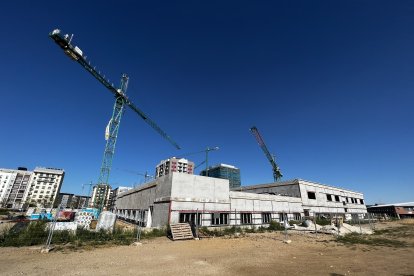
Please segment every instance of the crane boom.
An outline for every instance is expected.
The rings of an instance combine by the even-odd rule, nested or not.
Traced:
[[[96,68],[86,61],[86,58],[81,50],[77,46],[73,46],[70,42],[72,42],[66,37],[61,35],[60,30],[56,29],[57,30],[52,31],[49,35],[64,51],[69,57],[76,61],[90,73],[94,77],[110,91],[116,98],[121,97],[125,104],[127,105],[135,112],[149,125],[176,148],[181,149],[179,145],[168,135],[151,119],[144,112],[134,105],[134,104],[125,94],[127,86],[122,89],[118,89],[103,76]]]
[[[283,175],[282,174],[279,167],[278,166],[275,161],[275,157],[271,155],[265,143],[258,130],[254,125],[250,130],[255,137],[260,147],[269,161],[272,167],[274,180],[275,182],[282,178]]]
[[[59,29],[54,29],[49,35],[64,51],[70,58],[76,61],[111,92],[115,97],[115,102],[112,115],[105,132],[106,144],[97,187],[97,191],[100,190],[104,191],[97,196],[93,202],[93,206],[102,209],[107,201],[107,196],[106,194],[110,187],[108,183],[109,179],[109,175],[112,167],[112,161],[115,149],[121,119],[125,109],[125,105],[129,106],[137,114],[148,124],[164,138],[172,144],[175,148],[180,149],[177,143],[170,138],[161,128],[142,111],[131,102],[126,95],[129,77],[124,73],[121,78],[121,85],[118,89],[97,70],[86,58],[80,48],[71,44],[72,36],[66,35],[62,36]]]

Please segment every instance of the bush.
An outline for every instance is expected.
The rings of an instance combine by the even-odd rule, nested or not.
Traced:
[[[160,229],[155,228],[149,231],[143,231],[141,235],[141,238],[153,238],[158,237],[167,236],[168,232],[168,228],[164,228]]]
[[[280,225],[280,223],[274,220],[273,219],[270,223],[268,228],[267,229],[271,231],[280,231],[284,230],[284,227]]]
[[[252,228],[246,228],[243,230],[247,233],[256,233],[256,230],[255,226],[250,227]]]
[[[331,225],[331,221],[329,219],[321,218],[317,218],[316,220],[316,224],[320,225],[321,226]]]
[[[407,243],[406,242],[394,239],[390,239],[379,237],[371,237],[368,235],[363,235],[356,233],[350,233],[343,236],[338,236],[337,241],[348,245],[361,244],[377,246],[399,247],[406,247]]]
[[[41,244],[45,242],[48,235],[46,228],[46,221],[37,221],[35,222],[17,224],[12,228],[8,231],[0,235],[0,246],[15,246],[19,247],[24,246],[29,246]]]
[[[7,209],[0,208],[0,215],[9,215],[9,210]]]

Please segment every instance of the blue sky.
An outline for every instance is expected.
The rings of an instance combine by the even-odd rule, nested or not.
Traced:
[[[414,1],[109,1],[82,1],[62,2],[4,1],[0,3],[1,103],[0,167],[13,168],[21,165],[32,169],[36,166],[65,168],[66,175],[62,191],[80,193],[82,184],[97,181],[105,143],[104,130],[111,115],[114,100],[111,94],[79,65],[66,57],[58,46],[47,36],[55,28],[74,35],[73,41],[112,82],[119,83],[122,72],[131,76],[127,95],[184,149],[177,151],[130,110],[126,111],[121,126],[113,166],[110,182],[113,186],[141,183],[142,177],[121,170],[153,173],[159,161],[168,157],[201,150],[208,146],[219,146],[221,150],[210,153],[210,162],[231,164],[241,168],[242,185],[272,182],[272,169],[248,129],[254,125],[258,127],[270,151],[276,155],[285,179],[300,178],[364,192],[367,203],[413,201],[414,151],[413,147],[414,89]],[[204,154],[188,156],[197,164],[203,161]]]

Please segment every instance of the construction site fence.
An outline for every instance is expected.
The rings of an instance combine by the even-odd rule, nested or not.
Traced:
[[[60,230],[58,222],[42,220],[29,222],[5,223],[0,224],[0,246],[26,246],[39,245],[47,247],[54,245],[60,245],[75,246],[90,245],[94,246],[102,244],[129,244],[142,239],[168,235],[168,225],[160,229],[154,228],[146,228],[148,222],[142,213],[138,220],[119,218],[117,223],[118,227],[114,227],[113,231],[97,230],[93,224],[88,227],[79,227],[75,225],[72,229]],[[235,211],[232,216],[226,218],[210,213],[197,212],[195,217],[189,213],[180,216],[180,222],[186,222],[191,225],[195,236],[198,236],[199,230],[204,228],[221,230],[231,228],[266,230],[270,229],[277,230],[282,230],[286,228],[292,229],[292,224],[306,226],[307,220],[320,225],[338,225],[344,222],[353,225],[361,226],[368,223],[365,227],[370,227],[375,231],[375,225],[385,220],[399,219],[386,214],[377,214],[367,213],[353,214],[349,217],[344,214],[331,213],[317,214],[313,216],[308,216],[294,217],[293,214],[283,213],[273,214],[270,221],[266,218],[267,221],[260,220],[260,216],[242,212]],[[270,227],[272,223],[280,226],[273,228]],[[308,228],[308,232],[314,232],[312,228]],[[118,226],[124,223],[123,227]]]

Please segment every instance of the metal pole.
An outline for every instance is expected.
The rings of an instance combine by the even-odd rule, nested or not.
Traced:
[[[286,242],[288,239],[287,226],[288,228],[287,213],[285,217],[285,213],[284,212],[282,213],[283,217],[285,230],[285,238]]]
[[[208,153],[209,149],[207,146],[206,153],[206,177],[208,177]]]
[[[339,236],[340,232],[340,223],[338,219],[338,208],[336,208],[336,222],[337,232],[337,236]]]
[[[199,214],[198,209],[197,207],[196,216],[196,236],[198,240],[199,237]]]
[[[53,219],[52,224],[50,226],[47,240],[46,241],[45,247],[46,249],[50,249],[50,245],[53,237],[53,233],[56,225],[58,214],[61,209],[62,205],[60,204]]]
[[[357,217],[360,230],[360,234],[362,234],[362,230],[360,222],[360,216],[359,215],[361,214],[357,214]]]
[[[138,242],[140,241],[142,228],[141,224],[142,222],[142,210],[139,210],[138,213],[138,219],[137,232],[137,236],[136,238]]]

